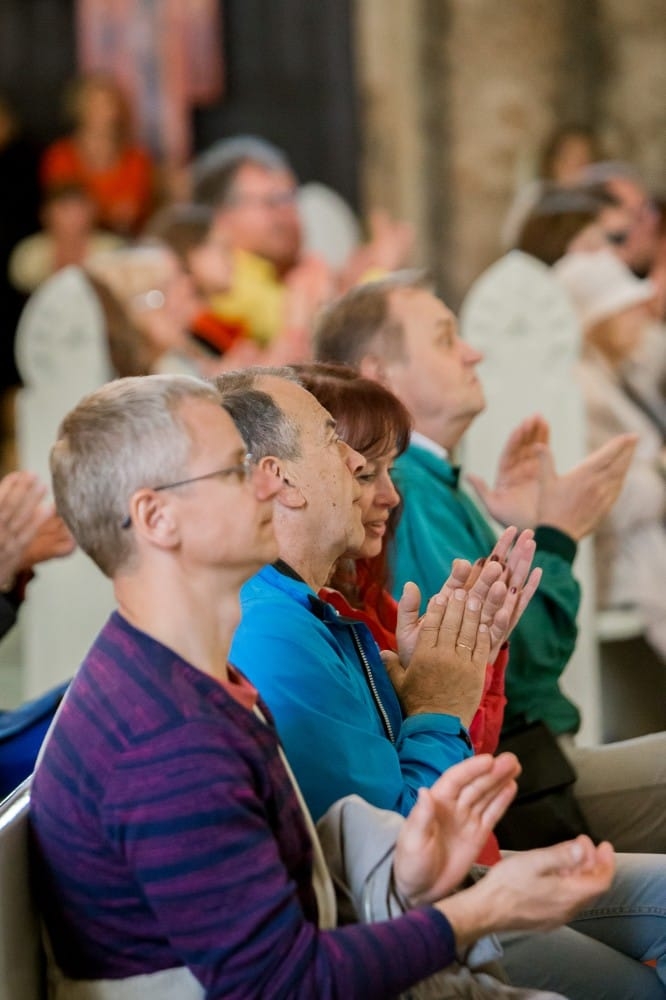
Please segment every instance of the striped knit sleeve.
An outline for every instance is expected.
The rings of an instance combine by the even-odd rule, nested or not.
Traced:
[[[289,811],[297,808],[288,779],[270,775],[235,747],[225,747],[212,730],[208,741],[199,720],[195,726],[185,724],[128,755],[114,772],[105,794],[104,816],[107,833],[130,868],[175,955],[194,973],[211,997],[248,998],[254,997],[381,998],[394,995],[454,960],[454,938],[448,921],[435,909],[416,910],[392,922],[319,932],[313,921],[306,918],[298,889],[309,879],[309,852],[302,838],[296,812],[292,823]],[[278,843],[274,829],[278,823],[302,839]]]

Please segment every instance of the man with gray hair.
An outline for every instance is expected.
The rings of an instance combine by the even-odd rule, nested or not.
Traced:
[[[661,820],[666,810],[666,756],[663,733],[603,746],[579,747],[572,742],[580,720],[579,711],[562,690],[559,682],[575,644],[579,589],[571,568],[578,541],[595,530],[619,494],[636,445],[636,435],[618,435],[563,476],[556,474],[548,445],[548,427],[541,417],[526,419],[511,435],[499,460],[497,481],[493,489],[477,478],[470,479],[493,520],[535,529],[536,563],[544,571],[539,588],[513,633],[506,682],[507,703],[505,717],[510,726],[541,721],[555,734],[577,771],[576,798],[594,835],[611,839],[620,850],[666,852],[666,828]],[[391,558],[396,594],[407,580],[415,581],[425,596],[432,594],[454,555],[473,560],[485,556],[496,535],[481,511],[462,489],[451,457],[464,438],[465,431],[485,406],[483,389],[475,370],[482,354],[459,338],[455,316],[428,288],[419,275],[407,272],[350,291],[322,316],[315,338],[315,351],[320,360],[346,362],[390,388],[412,414],[415,429],[408,450],[396,461],[396,483],[402,498],[402,510]],[[552,811],[553,822],[560,820],[556,809]],[[538,787],[549,788],[546,776]]]
[[[150,376],[112,382],[86,398],[65,418],[51,456],[56,503],[80,545],[113,582],[119,608],[104,627],[71,684],[33,779],[30,814],[35,882],[49,941],[49,980],[54,997],[82,1000],[201,1000],[205,997],[317,997],[382,998],[393,996],[450,963],[480,935],[510,926],[551,928],[606,889],[613,874],[613,851],[584,839],[499,864],[487,878],[450,899],[443,899],[464,875],[479,845],[515,790],[515,757],[470,759],[441,778],[398,832],[394,861],[383,868],[383,884],[369,893],[374,908],[383,898],[420,907],[375,925],[336,929],[333,889],[312,823],[292,779],[269,712],[250,683],[228,663],[229,643],[238,618],[238,587],[264,563],[277,557],[270,502],[280,483],[269,471],[251,465],[241,437],[210,386],[186,377]],[[387,822],[374,811],[364,811],[369,846]],[[442,611],[434,607],[429,625],[441,623]]]
[[[411,253],[413,238],[410,226],[392,220],[385,211],[374,212],[369,220],[370,241],[353,249],[341,267],[331,267],[323,257],[304,250],[296,177],[285,152],[257,136],[236,136],[218,141],[194,162],[192,174],[192,199],[214,208],[216,237],[227,242],[235,255],[231,290],[211,298],[211,308],[223,318],[244,320],[252,337],[263,346],[279,337],[286,341],[288,361],[295,362],[309,357],[311,326],[321,305],[372,271],[384,272],[404,265]]]
[[[336,799],[354,792],[373,804],[407,814],[433,776],[468,752],[465,728],[479,701],[486,657],[477,609],[459,593],[448,603],[447,614],[457,614],[461,623],[447,637],[446,626],[432,632],[428,623],[439,596],[429,602],[419,642],[405,670],[410,679],[408,698],[402,683],[400,706],[366,625],[341,616],[317,597],[335,560],[344,552],[358,547],[363,535],[353,475],[364,468],[364,460],[336,437],[335,422],[318,401],[295,382],[288,371],[258,369],[218,376],[216,381],[223,403],[237,424],[259,467],[274,475],[280,484],[273,501],[279,559],[249,580],[241,590],[242,619],[231,646],[231,660],[259,687],[274,715],[285,749],[315,819]],[[503,942],[506,967],[514,983],[561,991],[575,1000],[618,995],[660,995],[661,983],[638,962],[617,950],[620,941],[642,939],[645,950],[659,950],[663,923],[640,919],[637,904],[660,907],[657,884],[666,879],[666,867],[661,858],[624,858],[621,875],[590,919],[543,938],[524,934]],[[494,564],[487,560],[480,579],[487,580]]]

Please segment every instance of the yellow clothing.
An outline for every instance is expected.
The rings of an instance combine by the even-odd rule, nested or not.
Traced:
[[[285,287],[278,277],[275,267],[268,261],[247,251],[235,250],[233,254],[233,272],[232,285],[228,292],[216,294],[210,298],[210,307],[217,316],[224,319],[244,322],[254,340],[262,346],[269,344],[279,333],[283,325]]]

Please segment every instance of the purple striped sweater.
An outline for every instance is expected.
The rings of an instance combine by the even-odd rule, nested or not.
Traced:
[[[449,922],[435,909],[419,909],[391,922],[318,931],[311,879],[311,844],[291,785],[278,756],[276,732],[229,696],[220,685],[115,613],[101,632],[76,677],[33,784],[31,813],[33,856],[37,888],[57,961],[67,976],[77,979],[120,978],[186,965],[212,998],[389,998],[454,960],[454,942]]]

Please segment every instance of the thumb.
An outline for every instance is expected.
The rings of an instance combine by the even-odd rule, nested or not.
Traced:
[[[404,586],[403,591],[398,604],[396,632],[414,626],[418,620],[420,607],[421,595],[419,588],[415,583],[407,581]]]
[[[401,832],[403,841],[418,837],[420,842],[422,836],[428,834],[435,815],[435,811],[431,795],[428,789],[423,787],[418,790],[416,802],[406,818]]]
[[[585,836],[580,836],[574,840],[563,842],[547,847],[527,852],[531,856],[537,873],[542,874],[555,873],[575,869],[585,862],[589,852],[589,846],[593,843]]]

